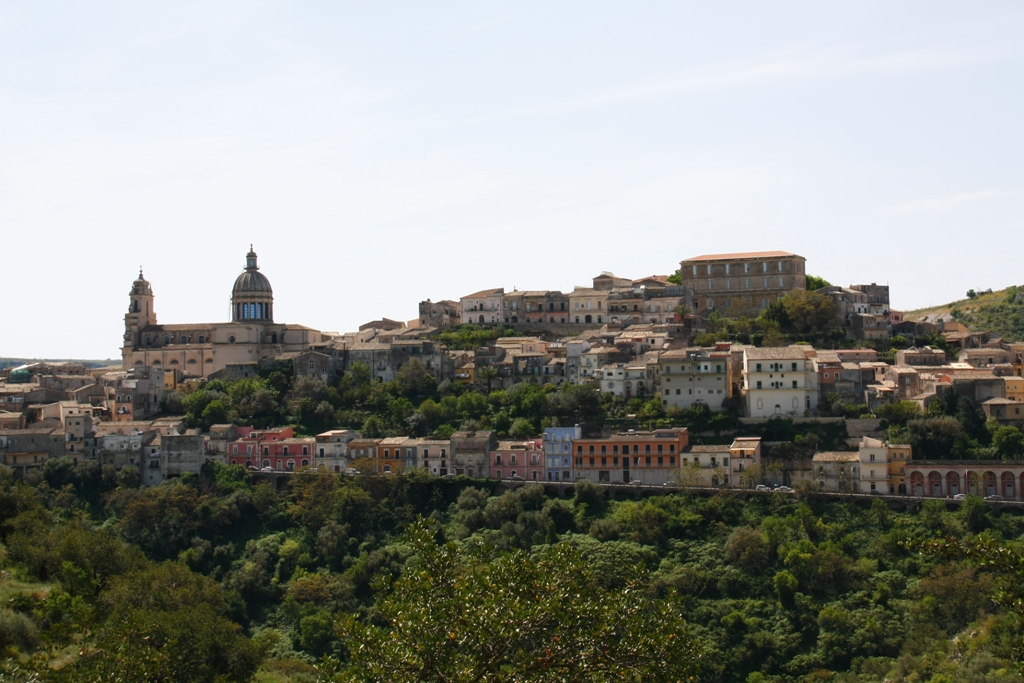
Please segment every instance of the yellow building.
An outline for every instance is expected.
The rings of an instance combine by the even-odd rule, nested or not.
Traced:
[[[1004,398],[1019,402],[1024,402],[1024,377],[1012,377],[1008,376],[1003,378],[1005,383],[1005,389]]]
[[[889,493],[904,494],[908,493],[906,468],[912,458],[912,450],[910,445],[901,444],[897,445],[890,444],[887,446],[888,458],[888,477]]]

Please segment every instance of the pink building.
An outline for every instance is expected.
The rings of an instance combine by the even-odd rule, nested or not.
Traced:
[[[529,481],[542,481],[544,476],[543,440],[538,438],[524,441],[500,441],[497,448],[489,454],[490,463],[489,472],[489,477],[499,479],[507,479],[516,477]]]
[[[316,445],[316,440],[312,437],[295,437],[293,427],[284,427],[262,430],[252,430],[228,445],[228,463],[259,469],[266,467],[282,470],[293,470],[310,466]]]

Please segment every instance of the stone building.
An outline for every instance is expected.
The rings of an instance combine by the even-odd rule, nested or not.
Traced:
[[[448,300],[432,302],[428,299],[419,303],[419,324],[421,328],[429,328],[446,329],[460,324],[460,306],[459,302]]]
[[[122,365],[125,370],[146,366],[180,371],[185,377],[205,377],[233,365],[248,365],[289,352],[302,351],[325,340],[319,331],[302,326],[274,322],[273,292],[269,280],[259,271],[256,252],[250,250],[246,257],[246,267],[236,280],[231,293],[231,321],[226,323],[208,323],[163,325],[158,323],[154,305],[153,289],[141,271],[130,292],[129,309],[125,316],[125,330],[122,351]]]
[[[806,289],[805,258],[785,251],[767,251],[706,255],[694,257],[681,262],[682,286],[692,291],[694,298],[692,308],[695,313],[704,316],[717,309],[726,317],[735,318],[745,316],[755,317],[772,302],[789,292]]]

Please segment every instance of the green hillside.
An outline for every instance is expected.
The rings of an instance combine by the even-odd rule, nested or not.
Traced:
[[[1007,341],[1024,341],[1024,286],[1014,286],[999,291],[983,293],[948,304],[910,311],[905,314],[907,320],[934,322],[938,319],[951,317],[963,323],[973,330],[985,330]]]

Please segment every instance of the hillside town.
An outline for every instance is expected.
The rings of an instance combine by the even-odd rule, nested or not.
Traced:
[[[753,333],[741,329],[809,290],[804,257],[783,251],[712,254],[683,259],[675,273],[631,279],[604,272],[571,291],[485,289],[450,300],[419,302],[418,318],[405,322],[381,318],[342,334],[276,322],[272,288],[251,248],[231,293],[230,323],[159,324],[153,288],[141,272],[130,288],[120,366],[93,368],[74,362],[36,362],[3,369],[0,379],[0,461],[25,478],[55,458],[137,470],[140,484],[151,486],[201,470],[208,462],[241,466],[274,480],[306,468],[351,475],[394,475],[415,470],[437,477],[459,476],[564,485],[582,479],[609,485],[758,488],[804,486],[818,491],[949,497],[971,493],[1024,501],[1024,461],[1000,458],[948,458],[892,440],[886,410],[907,405],[920,412],[966,399],[988,425],[1018,429],[1024,425],[1024,343],[999,340],[948,318],[912,322],[891,307],[888,285],[816,286],[811,293],[831,318],[799,331],[809,340],[793,340],[768,324]],[[411,366],[440,386],[477,390],[486,395],[527,385],[555,390],[584,385],[610,401],[654,403],[661,418],[695,410],[734,416],[740,428],[699,435],[690,427],[631,414],[626,421],[593,429],[585,424],[540,425],[531,435],[472,422],[427,434],[375,434],[338,424],[315,434],[297,424],[196,423],[180,411],[181,399],[211,382],[237,382],[286,367],[290,376],[333,386],[357,367],[374,383],[392,383]],[[778,457],[777,441],[743,432],[774,420],[842,425],[840,450],[817,450],[807,457]],[[473,345],[445,343],[456,330],[495,333]]]

